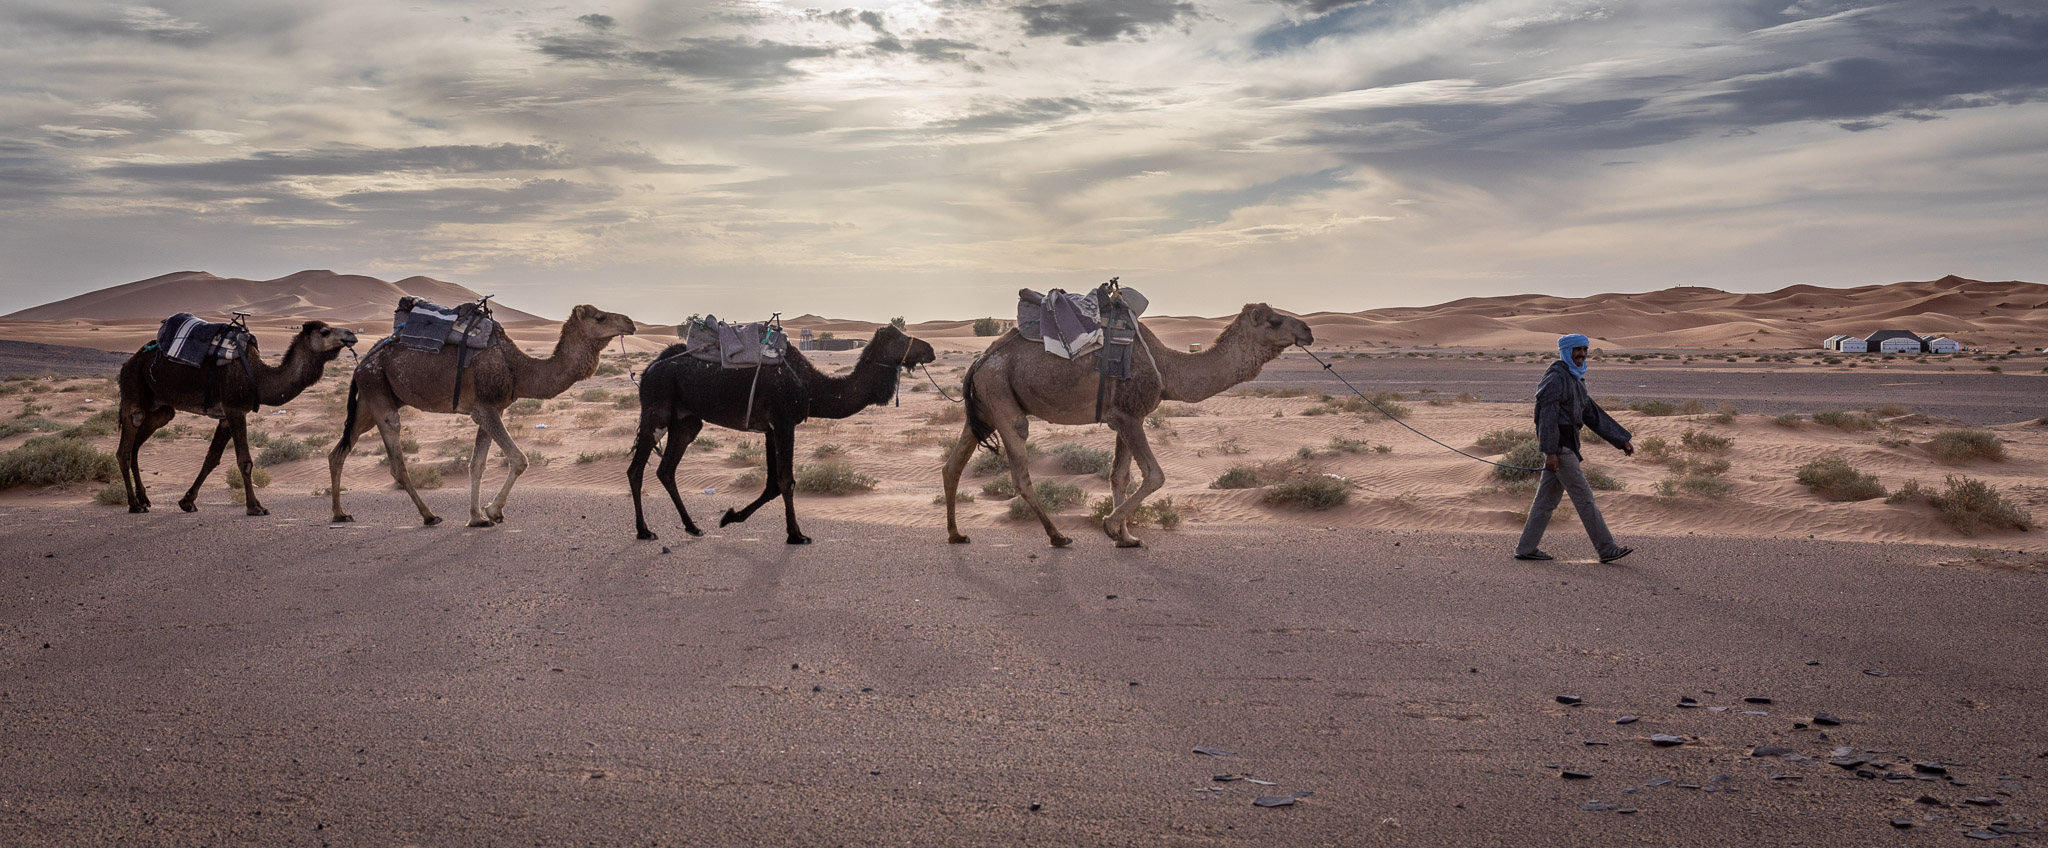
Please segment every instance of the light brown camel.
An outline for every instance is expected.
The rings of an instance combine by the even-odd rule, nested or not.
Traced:
[[[354,332],[315,321],[304,323],[276,368],[264,364],[252,338],[245,352],[255,381],[238,361],[216,363],[205,369],[172,362],[151,342],[125,362],[120,373],[120,437],[116,453],[131,513],[149,512],[150,505],[138,466],[140,447],[180,411],[198,415],[208,415],[209,402],[221,416],[200,472],[179,505],[184,512],[194,512],[200,487],[218,463],[229,440],[233,440],[248,516],[269,514],[255,496],[245,417],[260,405],[283,406],[323,376],[324,366],[357,341]]]
[[[1128,518],[1143,499],[1164,485],[1163,472],[1144,434],[1145,419],[1163,400],[1200,401],[1256,376],[1264,365],[1293,345],[1312,345],[1313,335],[1304,322],[1259,303],[1247,304],[1204,353],[1190,354],[1173,351],[1140,323],[1140,350],[1134,352],[1129,380],[1110,380],[1102,418],[1117,435],[1111,485],[1114,507],[1102,526],[1119,547],[1138,547],[1143,543],[1128,532]],[[1025,448],[1029,416],[1059,424],[1095,423],[1098,382],[1094,354],[1067,360],[1046,352],[1040,342],[1030,341],[1013,329],[997,339],[969,369],[964,385],[967,424],[960,439],[947,454],[943,474],[949,542],[967,543],[956,523],[956,497],[960,475],[978,445],[1006,458],[1015,488],[1042,523],[1053,547],[1071,543],[1050,520],[1032,487]],[[1134,457],[1143,469],[1143,487],[1127,495],[1131,462]]]
[[[358,436],[372,426],[379,428],[394,479],[407,491],[427,527],[441,523],[410,481],[400,443],[400,410],[408,406],[427,412],[467,414],[479,425],[469,468],[472,498],[470,527],[486,527],[504,521],[504,506],[515,481],[527,466],[526,456],[511,439],[501,417],[505,409],[519,398],[553,398],[596,372],[600,351],[614,338],[635,333],[634,321],[622,314],[604,312],[586,304],[573,309],[550,358],[536,359],[522,352],[499,327],[489,347],[474,353],[461,375],[460,398],[456,400],[457,360],[455,345],[444,345],[439,353],[416,351],[386,339],[361,358],[350,387],[347,417],[343,432],[330,457],[333,522],[353,521],[340,505],[342,467]],[[493,440],[506,454],[507,476],[494,501],[486,509],[480,502],[482,472]]]

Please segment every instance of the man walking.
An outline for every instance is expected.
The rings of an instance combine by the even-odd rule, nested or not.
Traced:
[[[1535,418],[1539,449],[1544,457],[1544,470],[1514,557],[1521,560],[1550,560],[1555,557],[1537,548],[1561,496],[1569,494],[1602,563],[1616,562],[1634,551],[1615,542],[1594,502],[1591,488],[1581,469],[1579,430],[1582,424],[1626,455],[1633,455],[1632,435],[1594,402],[1584,385],[1590,341],[1586,335],[1570,334],[1558,339],[1560,359],[1549,367],[1540,383],[1535,402]]]

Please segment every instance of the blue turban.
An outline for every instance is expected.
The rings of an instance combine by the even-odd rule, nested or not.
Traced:
[[[1587,336],[1580,334],[1569,334],[1558,338],[1558,346],[1561,359],[1576,377],[1583,379],[1587,370],[1587,366],[1583,364],[1578,364],[1573,361],[1572,350],[1578,347],[1585,347],[1590,348],[1590,340]]]

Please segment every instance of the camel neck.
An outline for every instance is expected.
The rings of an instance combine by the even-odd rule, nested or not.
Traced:
[[[258,398],[264,406],[282,406],[298,396],[305,389],[320,378],[325,364],[307,349],[307,336],[303,335],[296,336],[277,367],[273,368],[264,364],[259,356],[251,356]]]
[[[810,416],[837,420],[847,418],[871,406],[887,403],[894,396],[896,385],[892,368],[887,362],[873,361],[865,353],[849,374],[843,377],[827,377],[812,367]]]
[[[1189,402],[1199,402],[1255,377],[1275,353],[1261,346],[1235,321],[1224,329],[1208,349],[1200,353],[1179,352],[1162,343],[1150,329],[1141,327],[1148,353],[1156,359],[1161,379],[1161,399]]]
[[[514,396],[521,398],[551,398],[560,395],[576,383],[594,375],[604,340],[593,340],[576,333],[571,323],[566,323],[551,355],[545,359],[534,358],[524,353],[508,336],[503,339],[506,360],[515,382]]]

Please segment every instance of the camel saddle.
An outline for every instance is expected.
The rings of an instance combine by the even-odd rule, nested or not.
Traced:
[[[696,359],[719,364],[723,367],[733,369],[785,364],[788,340],[779,323],[770,321],[754,322],[742,325],[728,324],[708,315],[688,327],[685,354]]]
[[[190,366],[199,366],[214,362],[224,362],[242,358],[245,349],[254,337],[239,324],[206,322],[188,313],[179,313],[162,321],[157,336],[156,345],[171,361]]]
[[[1128,379],[1132,347],[1137,338],[1137,318],[1144,313],[1149,303],[1137,290],[1121,286],[1114,279],[1085,294],[1079,295],[1056,289],[1043,294],[1027,289],[1019,290],[1017,330],[1028,340],[1042,341],[1047,352],[1065,359],[1072,359],[1104,349],[1097,362],[1099,372],[1117,379]]]
[[[451,309],[430,302],[422,298],[407,296],[401,298],[394,314],[394,335],[399,343],[412,350],[427,352],[439,352],[445,344],[456,344],[468,350],[481,350],[491,343],[498,325],[487,307],[479,303],[465,303]]]

